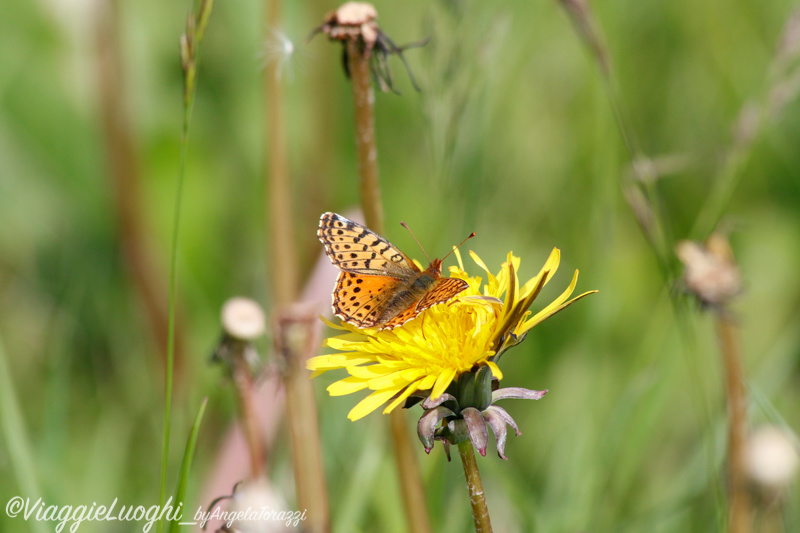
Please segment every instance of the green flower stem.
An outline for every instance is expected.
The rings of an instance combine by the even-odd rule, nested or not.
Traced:
[[[458,443],[458,449],[461,457],[471,504],[476,533],[492,533],[492,528],[488,508],[486,503],[484,491],[472,443],[468,440]]]
[[[356,128],[356,140],[362,209],[367,227],[380,234],[384,233],[383,211],[378,177],[377,150],[375,143],[374,116],[374,92],[372,87],[369,60],[363,53],[363,44],[351,39],[346,45],[353,92]],[[404,415],[399,409],[389,413],[392,438],[405,509],[410,531],[417,533],[426,533],[431,531],[420,471],[411,444],[411,438]]]
[[[721,311],[718,315],[716,323],[718,337],[722,354],[725,377],[725,390],[728,415],[728,452],[727,475],[729,519],[728,533],[747,533],[752,531],[752,515],[745,471],[745,445],[746,403],[744,383],[735,325],[725,311]]]

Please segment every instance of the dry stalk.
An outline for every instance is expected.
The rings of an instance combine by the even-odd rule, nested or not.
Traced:
[[[292,453],[299,508],[308,510],[308,519],[304,526],[309,532],[322,533],[330,531],[327,490],[325,481],[319,430],[319,425],[313,388],[306,369],[306,359],[315,354],[320,343],[319,332],[319,323],[316,306],[305,306],[301,304],[295,304],[284,309],[277,317],[274,329],[276,354],[279,354],[284,365],[284,384],[286,388],[287,417],[291,436]]]
[[[309,355],[315,353],[318,340],[308,317],[298,313],[292,303],[298,298],[298,279],[297,254],[294,244],[294,229],[286,132],[285,95],[279,62],[273,61],[267,66],[265,82],[266,98],[267,152],[269,156],[267,198],[266,204],[271,230],[272,255],[269,263],[273,271],[269,274],[274,298],[274,319],[273,336],[277,352],[282,358],[286,391],[287,419],[290,428],[298,506],[309,511],[305,527],[312,533],[325,533],[330,530],[327,494],[318,429],[318,418],[313,389],[308,379],[305,361]],[[278,28],[282,27],[282,0],[266,0],[267,27]]]
[[[402,58],[403,47],[396,47],[377,25],[377,12],[371,4],[363,2],[348,2],[335,11],[326,15],[324,23],[314,31],[326,33],[331,40],[341,41],[343,48],[346,72],[350,78],[353,94],[361,205],[367,227],[379,234],[384,233],[383,207],[378,176],[377,153],[374,122],[374,94],[371,75],[375,75],[382,88],[393,89],[391,74],[385,62],[389,54],[397,54]],[[406,515],[410,531],[417,533],[426,533],[431,531],[419,466],[411,444],[411,436],[404,416],[399,409],[389,414],[396,461]]]
[[[743,373],[736,325],[728,306],[741,291],[741,277],[726,236],[713,232],[705,244],[682,240],[676,247],[676,253],[685,267],[683,281],[686,287],[704,307],[714,312],[724,375],[725,402],[728,416],[727,453],[728,533],[749,533],[752,529],[752,508],[747,484],[746,465],[746,398]]]

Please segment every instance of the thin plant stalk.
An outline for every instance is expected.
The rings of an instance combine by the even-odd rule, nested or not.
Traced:
[[[297,256],[294,244],[294,224],[292,218],[287,133],[285,112],[286,106],[285,93],[280,71],[281,66],[279,61],[271,61],[267,66],[265,74],[267,143],[266,152],[269,156],[267,169],[269,184],[267,191],[268,196],[266,206],[270,215],[268,221],[271,229],[272,255],[268,263],[271,269],[273,295],[275,304],[280,307],[293,302],[297,295],[298,279]],[[267,0],[267,26],[278,29],[282,23],[282,0]]]
[[[250,455],[251,473],[253,480],[259,479],[264,471],[264,446],[261,436],[260,426],[253,401],[255,393],[255,381],[249,364],[241,352],[234,355],[232,372],[236,390],[240,413],[240,419]]]
[[[184,77],[183,120],[180,143],[179,170],[175,200],[170,260],[168,310],[168,329],[164,408],[164,419],[161,470],[161,482],[159,504],[163,509],[166,499],[171,419],[171,411],[175,348],[175,315],[177,284],[177,254],[182,206],[183,189],[185,180],[189,133],[196,83],[197,57],[204,32],[208,22],[213,5],[213,0],[201,0],[197,11],[188,15],[185,33],[181,37],[181,61]],[[157,524],[157,533],[163,532],[163,524],[160,520]]]
[[[319,329],[319,322],[316,312],[311,313],[299,311],[297,306],[293,312],[288,311],[282,314],[277,325],[277,349],[286,365],[283,378],[286,389],[286,407],[293,452],[293,462],[299,508],[308,510],[308,519],[304,526],[309,532],[322,533],[330,531],[327,489],[325,479],[314,390],[305,366],[306,359],[315,353],[319,345],[319,337],[316,333]]]
[[[272,257],[269,263],[274,271],[270,272],[276,315],[274,337],[284,363],[284,383],[286,390],[287,419],[289,423],[298,507],[308,511],[308,520],[304,526],[309,532],[324,533],[330,530],[327,491],[323,467],[316,406],[313,388],[305,368],[306,350],[309,340],[313,338],[312,328],[295,328],[288,316],[290,306],[298,296],[297,256],[294,244],[294,230],[290,184],[286,119],[285,114],[286,102],[279,61],[272,61],[267,65],[265,83],[266,97],[267,151],[269,155],[267,207],[271,229]],[[267,26],[276,29],[282,27],[282,0],[268,0],[266,6]],[[302,337],[299,341],[293,335]]]
[[[369,58],[365,56],[362,44],[352,38],[346,43],[349,69],[354,102],[357,153],[362,210],[364,214],[366,225],[379,234],[384,233],[384,220],[378,173],[374,123],[374,92],[371,82]],[[390,414],[391,435],[395,453],[395,460],[398,471],[406,516],[410,530],[416,533],[426,533],[431,531],[430,521],[425,503],[424,489],[418,464],[411,445],[411,438],[405,418],[400,410],[394,410]]]
[[[728,449],[727,476],[729,520],[728,527],[729,533],[749,533],[752,529],[752,513],[745,468],[746,404],[744,381],[736,327],[728,313],[724,311],[717,313],[716,328],[723,362],[726,400],[728,416]]]
[[[461,458],[466,480],[476,533],[491,533],[492,529],[489,512],[486,502],[485,495],[472,443],[468,439],[458,444],[459,453]]]
[[[356,132],[356,142],[361,200],[366,225],[379,234],[384,234],[384,220],[382,202],[378,176],[377,153],[374,124],[374,91],[371,83],[370,60],[365,55],[361,45],[358,41],[350,39],[347,43],[347,52],[353,95]]]

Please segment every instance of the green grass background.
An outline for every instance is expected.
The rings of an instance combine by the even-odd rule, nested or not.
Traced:
[[[554,245],[562,249],[562,267],[541,301],[554,298],[580,268],[579,290],[601,291],[536,328],[502,363],[505,385],[551,390],[542,401],[505,404],[524,432],[507,443],[507,463],[490,454],[479,460],[496,531],[579,532],[716,532],[725,513],[723,473],[725,421],[718,353],[711,317],[671,305],[673,279],[665,279],[621,192],[630,163],[596,66],[557,2],[414,1],[376,3],[382,27],[398,44],[433,37],[426,48],[406,52],[423,91],[414,92],[399,61],[391,60],[401,95],[376,94],[377,138],[388,238],[411,254],[416,246],[398,222],[407,221],[431,255],[440,255],[472,230],[479,235],[467,245],[497,270],[509,249],[522,257],[522,277],[535,275]],[[0,346],[13,388],[3,392],[3,414],[16,402],[23,416],[17,424],[5,417],[0,449],[0,501],[35,490],[57,505],[111,502],[152,505],[158,498],[163,387],[157,352],[121,258],[98,101],[94,9],[89,1],[11,1],[0,20]],[[175,398],[171,488],[190,423],[202,396],[211,397],[198,444],[190,494],[194,496],[235,413],[231,386],[207,359],[218,338],[218,310],[226,298],[244,293],[270,307],[271,253],[264,229],[263,63],[275,57],[275,43],[259,2],[217,0],[202,49],[189,152],[179,257],[178,301],[188,344]],[[613,61],[622,106],[644,152],[653,157],[680,155],[685,163],[657,183],[659,201],[673,239],[688,236],[712,189],[742,106],[764,100],[775,80],[770,68],[782,29],[796,5],[791,2],[612,0],[592,3]],[[739,182],[723,213],[736,227],[731,239],[747,285],[736,305],[753,425],[769,422],[800,429],[800,106],[793,98],[776,117],[766,120],[738,172]],[[318,35],[309,45],[304,40],[335,2],[286,2],[283,28],[296,49],[285,65],[296,241],[304,278],[321,249],[314,232],[320,212],[358,205],[351,96],[340,66],[339,48]],[[182,108],[178,42],[190,4],[143,0],[119,3],[127,105],[142,166],[142,217],[166,287]],[[316,382],[334,531],[404,531],[386,420],[378,413],[354,424],[344,418],[357,396],[329,398],[323,387],[340,376],[325,376]],[[435,531],[470,531],[472,527],[460,464],[446,463],[439,447],[428,456],[418,447]],[[269,460],[274,483],[293,506],[290,454],[284,435]],[[797,486],[787,496],[785,531],[800,530]],[[0,531],[22,531],[32,526],[0,514]],[[31,461],[29,469],[11,442],[19,442]],[[84,523],[80,531],[137,530],[113,529]],[[689,326],[682,331],[676,311]]]

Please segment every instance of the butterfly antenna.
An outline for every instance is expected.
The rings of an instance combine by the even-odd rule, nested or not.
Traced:
[[[413,232],[406,223],[401,221],[401,225],[410,233],[424,253],[428,262],[430,263],[430,261],[429,257],[427,253],[423,247],[420,242],[416,237]]]
[[[465,238],[459,245],[455,247],[446,255],[442,258],[442,262],[458,248],[462,245],[468,240],[476,236],[475,232],[473,232]]]

